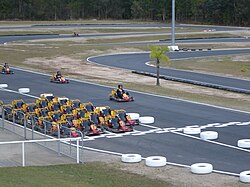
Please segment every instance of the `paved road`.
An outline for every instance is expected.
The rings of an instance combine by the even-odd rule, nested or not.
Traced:
[[[78,98],[83,102],[91,101],[98,106],[104,106],[108,105],[114,109],[118,109],[122,108],[127,110],[127,112],[137,112],[144,116],[155,116],[155,124],[149,127],[143,126],[139,126],[135,127],[135,134],[123,134],[121,137],[115,136],[111,138],[104,137],[100,138],[94,138],[94,141],[84,141],[84,145],[94,148],[123,153],[140,153],[144,157],[155,155],[167,156],[169,162],[190,165],[197,162],[208,162],[213,164],[215,169],[225,171],[238,173],[242,171],[250,169],[247,163],[250,162],[249,150],[240,150],[235,147],[231,149],[228,145],[237,146],[237,139],[249,138],[249,123],[242,123],[250,121],[250,114],[221,108],[168,98],[155,96],[134,92],[130,92],[137,100],[132,103],[116,103],[108,100],[108,95],[111,88],[76,81],[72,81],[67,85],[62,85],[54,84],[49,82],[49,76],[17,70],[15,70],[15,74],[10,76],[0,75],[0,82],[9,84],[9,89],[16,90],[21,87],[31,87],[31,95],[38,96],[44,92],[51,92],[59,96],[64,95],[72,99]],[[215,130],[219,132],[219,139],[215,140],[226,145],[220,145],[196,139],[183,136],[180,129],[175,132],[169,132],[166,128],[180,128],[191,125],[196,125],[201,126],[207,130]],[[9,103],[13,99],[23,99],[27,102],[32,102],[34,99],[18,94],[0,90],[0,97],[5,103]],[[10,37],[9,41],[13,41],[18,38],[11,39]],[[136,62],[141,58],[137,57]],[[203,126],[209,124],[210,127]],[[184,53],[175,53],[184,55]],[[238,122],[236,123],[227,123],[229,122]]]
[[[155,68],[147,65],[145,63],[150,61],[149,53],[136,53],[134,54],[117,54],[94,57],[89,58],[89,61],[103,65],[139,71],[143,71],[152,73],[156,73]],[[161,75],[169,76],[178,78],[207,83],[211,84],[222,85],[228,87],[232,87],[240,89],[248,90],[250,91],[250,80],[245,80],[233,78],[218,76],[200,73],[188,71],[184,71],[173,69],[163,69],[159,70]],[[192,52],[172,52],[168,53],[169,57],[173,60],[194,58],[201,57],[207,57],[223,55],[240,54],[250,54],[250,49],[239,49],[235,50],[220,50]]]
[[[101,137],[91,141],[84,141],[84,145],[94,148],[123,153],[140,153],[143,157],[157,155],[166,156],[169,162],[172,162],[189,165],[198,162],[208,162],[213,164],[215,169],[238,173],[244,170],[249,170],[249,165],[250,159],[249,152],[210,143],[200,140],[190,138],[170,132],[164,131],[164,128],[168,128],[172,127],[176,128],[194,125],[204,125],[216,123],[220,125],[230,122],[246,122],[250,121],[250,114],[203,105],[184,101],[132,92],[130,93],[136,98],[135,102],[129,103],[118,103],[107,100],[111,88],[75,81],[67,85],[54,84],[49,82],[49,76],[31,73],[15,70],[15,74],[10,76],[0,75],[1,83],[5,83],[9,84],[9,89],[16,90],[21,87],[31,87],[31,95],[39,96],[40,93],[47,92],[51,92],[59,96],[64,95],[72,99],[78,98],[83,102],[91,101],[98,106],[104,106],[108,105],[114,109],[124,109],[128,112],[137,112],[144,116],[155,116],[155,124],[150,127],[140,126],[134,127],[138,135],[125,134],[121,137],[114,136],[113,138]],[[215,127],[206,128],[206,130],[215,130],[219,132],[219,139],[215,141],[235,146],[237,145],[237,139],[249,138],[249,125],[234,125],[226,127],[220,127],[218,125]],[[6,102],[10,102],[13,98],[18,99],[22,98],[27,102],[31,102],[31,98],[13,93],[9,93],[4,91],[0,91],[0,98]],[[155,126],[160,128],[153,132]]]
[[[134,23],[128,24],[122,24],[116,23],[118,24],[36,24],[30,25],[10,26],[0,26],[0,29],[14,29],[33,28],[120,28],[118,27],[127,28],[160,28],[171,27],[171,24],[157,23],[152,23],[132,24]],[[200,25],[180,24],[176,24],[176,28],[198,28],[204,30],[204,29],[216,31],[225,31],[244,30],[250,30],[250,28],[246,27],[238,27],[222,26],[204,25]]]

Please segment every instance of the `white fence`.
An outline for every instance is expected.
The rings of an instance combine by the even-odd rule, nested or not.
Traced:
[[[60,157],[61,154],[65,155],[65,154],[61,147],[64,146],[69,147],[68,145],[72,142],[76,142],[76,144],[74,144],[75,149],[74,153],[76,161],[76,163],[80,163],[80,149],[79,142],[81,139],[80,137],[78,138],[74,138],[54,139],[50,139],[32,140],[18,141],[0,142],[0,148],[3,159],[4,157],[4,153],[6,152],[10,152],[13,154],[8,154],[9,159],[10,158],[14,158],[16,163],[20,162],[20,160],[21,160],[21,164],[22,166],[26,166],[27,159],[26,158],[28,152],[27,149],[32,149],[30,147],[26,149],[26,146],[29,144],[35,143],[47,148],[49,147],[53,147],[53,145],[48,146],[48,143],[54,142],[58,145],[61,145],[58,148],[57,152],[58,152],[57,156]],[[37,155],[41,154],[40,155],[42,156],[34,158],[40,163],[42,158],[44,163],[48,162],[48,163],[52,161],[51,157],[49,156],[48,155],[44,157],[42,153],[42,148],[37,148],[39,149],[34,151],[37,152]],[[18,154],[22,158],[18,160]],[[11,145],[16,144],[15,149],[12,148],[15,148]],[[70,149],[71,153],[73,152],[71,146]],[[31,159],[34,156],[30,155]],[[20,149],[18,145],[20,145],[21,149]],[[9,151],[7,151],[11,149],[13,150]],[[20,155],[20,150],[21,150],[21,154]],[[71,156],[72,158],[72,153]],[[15,155],[14,157],[12,156]]]
[[[5,165],[5,161],[2,159],[4,155],[5,160],[10,160],[11,163],[17,163],[12,166],[20,165],[25,166],[26,161],[28,156],[31,157],[29,160],[33,160],[33,164],[28,164],[30,165],[39,165],[40,160],[37,160],[37,164],[33,158],[32,159],[32,155],[36,155],[41,159],[43,159],[43,163],[49,162],[46,164],[53,164],[53,160],[46,159],[47,156],[41,157],[35,153],[35,148],[39,153],[39,149],[30,146],[28,145],[34,144],[38,145],[42,149],[44,149],[44,153],[40,152],[41,154],[45,154],[46,151],[53,151],[54,154],[57,153],[58,158],[62,158],[62,156],[66,156],[72,159],[76,160],[77,163],[83,162],[82,155],[83,149],[81,144],[80,148],[80,142],[82,143],[83,134],[79,131],[80,137],[73,138],[70,132],[67,138],[61,137],[59,130],[56,136],[51,136],[51,134],[45,134],[46,130],[41,132],[34,129],[34,124],[32,123],[28,127],[26,120],[23,120],[23,125],[17,124],[14,115],[11,121],[5,119],[4,110],[0,105],[0,114],[2,119],[0,121],[0,130],[4,131],[8,131],[13,133],[24,139],[23,141],[0,142],[0,161],[0,165]],[[15,160],[10,158],[15,157]],[[16,157],[22,158],[21,160]],[[21,156],[15,156],[19,154]],[[23,118],[25,119],[25,114]],[[69,128],[65,130],[70,130]]]

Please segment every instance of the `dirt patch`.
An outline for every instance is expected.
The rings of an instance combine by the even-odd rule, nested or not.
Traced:
[[[70,76],[74,78],[79,78],[79,76],[83,76],[85,80],[87,80],[110,83],[111,82],[116,83],[120,83],[122,79],[124,82],[128,82],[141,84],[148,85],[155,85],[155,78],[148,77],[134,74],[129,71],[120,69],[101,66],[89,63],[88,62],[66,56],[55,57],[50,59],[44,58],[32,58],[26,59],[25,64],[34,66],[41,66],[45,67],[51,71],[57,72],[55,71],[61,70],[63,74]],[[241,99],[245,101],[250,101],[250,97],[245,95],[218,90],[196,86],[170,81],[165,80],[161,80],[161,86],[168,89],[182,91],[190,93],[203,94],[211,96],[216,96],[235,99],[236,98]],[[95,51],[87,51],[85,54],[90,54]],[[108,53],[114,53],[114,50],[109,50]],[[119,73],[119,78],[116,77]],[[79,56],[84,54],[82,53]]]
[[[120,156],[114,156],[110,155],[108,156],[102,153],[97,153],[90,151],[84,151],[85,158],[85,162],[97,162],[99,161],[111,164],[116,168],[133,173],[145,176],[152,179],[157,179],[165,181],[169,183],[173,186],[198,187],[217,187],[240,186],[245,186],[244,184],[239,182],[239,177],[225,175],[214,173],[202,175],[195,174],[191,173],[190,168],[186,168],[168,165],[161,167],[149,167],[144,164],[144,160],[139,163],[122,163]]]

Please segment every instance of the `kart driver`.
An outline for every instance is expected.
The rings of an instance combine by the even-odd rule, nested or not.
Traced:
[[[9,67],[8,63],[5,63],[3,67],[2,71],[6,71]]]
[[[116,92],[118,98],[122,99],[126,99],[130,96],[129,95],[128,93],[124,91],[123,87],[124,86],[120,84],[119,86],[118,84],[118,88]]]
[[[57,71],[56,76],[55,75],[56,80],[60,80],[62,77],[62,75],[60,71]]]

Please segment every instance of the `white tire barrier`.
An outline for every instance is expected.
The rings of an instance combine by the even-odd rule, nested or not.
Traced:
[[[158,156],[149,156],[151,157],[147,157],[145,160],[145,165],[151,167],[161,167],[166,165],[167,161],[166,157]]]
[[[142,158],[141,155],[137,154],[123,154],[121,158],[121,161],[127,163],[136,163],[141,162]]]
[[[136,113],[125,113],[130,116],[131,120],[139,120],[140,116],[140,114]]]
[[[191,167],[191,172],[195,174],[208,174],[212,172],[213,168],[212,164],[206,163],[194,163],[196,164],[192,164]]]
[[[30,89],[28,88],[19,88],[18,91],[20,93],[29,93],[30,91]]]
[[[194,127],[190,128],[192,127],[188,127],[183,129],[183,133],[192,135],[199,134],[201,133],[201,129],[197,127]]]
[[[200,138],[204,140],[213,140],[218,138],[218,133],[214,131],[205,131],[200,133]]]
[[[250,148],[250,139],[241,139],[240,141],[239,139],[237,143],[238,147],[245,148]]]
[[[250,183],[250,171],[244,171],[240,173],[240,181],[246,183]]]
[[[0,88],[7,88],[8,86],[8,84],[0,84]]]
[[[139,122],[145,124],[150,124],[154,123],[154,117],[148,116],[144,116],[146,117],[141,117],[139,118]]]

